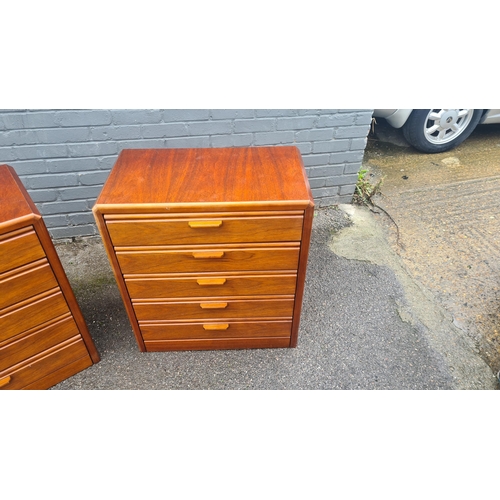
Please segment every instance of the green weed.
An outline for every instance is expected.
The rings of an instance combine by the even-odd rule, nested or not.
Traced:
[[[368,169],[361,169],[358,173],[358,177],[353,198],[353,202],[360,205],[373,205],[372,198],[373,197],[381,192],[382,179],[378,180],[375,184],[372,183],[366,178],[369,171]]]

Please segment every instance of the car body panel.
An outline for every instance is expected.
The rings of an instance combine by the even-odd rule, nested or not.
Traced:
[[[383,109],[379,110],[374,110],[373,117],[380,117],[386,119],[391,126],[395,128],[401,128],[407,120],[413,110],[411,109]]]
[[[411,109],[375,109],[372,115],[376,118],[378,117],[386,119],[391,126],[395,128],[401,128],[407,120],[413,110]],[[500,109],[490,109],[486,110],[479,124],[489,124],[500,123]]]
[[[492,110],[487,110],[487,111],[483,116],[480,122],[482,124],[491,124],[500,123],[500,109],[490,109]]]

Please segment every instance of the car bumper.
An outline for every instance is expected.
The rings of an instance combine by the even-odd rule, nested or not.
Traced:
[[[391,126],[395,128],[401,128],[406,122],[412,111],[412,109],[383,109],[379,110],[375,109],[373,115],[375,118],[380,117],[386,119]]]

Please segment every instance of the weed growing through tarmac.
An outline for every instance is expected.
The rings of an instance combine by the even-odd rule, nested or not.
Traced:
[[[358,174],[358,177],[353,198],[353,202],[360,205],[367,205],[365,206],[373,205],[372,197],[381,192],[382,179],[373,184],[366,178],[369,171],[368,169],[361,169]]]
[[[381,194],[381,188],[383,179],[378,180],[375,184],[372,184],[366,177],[369,171],[368,169],[361,169],[358,174],[358,179],[355,187],[355,191],[353,197],[353,203],[369,207],[371,211],[378,214],[378,212],[373,209],[376,208],[383,212],[394,223],[397,232],[396,239],[397,246],[404,247],[400,242],[399,227],[390,214],[384,209],[375,203],[372,199],[376,194]]]

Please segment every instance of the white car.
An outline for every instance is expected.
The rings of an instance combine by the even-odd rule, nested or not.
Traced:
[[[393,128],[402,128],[403,134],[408,143],[420,151],[427,153],[439,153],[452,149],[469,137],[478,124],[485,124],[500,123],[500,109],[485,110],[481,109],[376,109],[372,116],[376,118],[384,118]]]

